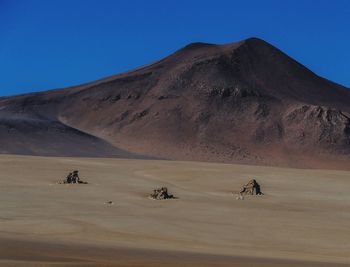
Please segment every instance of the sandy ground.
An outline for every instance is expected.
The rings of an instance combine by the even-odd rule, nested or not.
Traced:
[[[243,266],[350,266],[350,172],[340,171],[288,169],[265,167],[208,163],[142,160],[23,157],[2,155],[0,161],[0,266]],[[242,201],[236,200],[231,191],[237,192],[250,178],[257,178],[265,195],[247,197]],[[88,181],[89,185],[60,185],[54,183],[73,169],[79,169],[82,180]],[[175,200],[155,201],[146,197],[157,186],[167,186],[170,192],[180,198]],[[115,205],[105,205],[105,201],[113,201]]]

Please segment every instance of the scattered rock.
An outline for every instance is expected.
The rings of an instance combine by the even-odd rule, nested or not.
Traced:
[[[87,182],[81,180],[79,176],[79,171],[75,170],[75,171],[69,173],[65,179],[58,182],[58,184],[87,184]]]
[[[251,179],[247,184],[242,187],[241,191],[240,191],[238,196],[237,199],[241,200],[245,199],[243,197],[243,195],[263,195],[262,191],[261,193],[261,188],[260,186],[255,179]]]
[[[168,194],[168,190],[167,187],[163,187],[155,189],[154,189],[152,194],[150,194],[149,198],[156,200],[172,199],[176,198],[172,195]]]
[[[114,202],[112,201],[107,201],[103,203],[106,205],[114,205]]]

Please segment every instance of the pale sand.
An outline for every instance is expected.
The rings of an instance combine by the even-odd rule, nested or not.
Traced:
[[[0,266],[234,266],[350,266],[350,171],[305,170],[210,163],[138,160],[61,158],[25,157],[2,155],[0,161]],[[242,202],[232,196],[231,191],[237,191],[251,178],[256,178],[262,186],[263,196],[246,197]],[[82,179],[88,181],[89,185],[59,185],[54,183],[73,169],[80,169]],[[175,200],[157,201],[148,199],[146,195],[159,186],[167,186],[170,192],[180,198]],[[115,201],[113,206],[103,204],[109,200]]]

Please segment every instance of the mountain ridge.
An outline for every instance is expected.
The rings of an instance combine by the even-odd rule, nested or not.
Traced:
[[[22,117],[39,118],[63,124],[107,142],[116,148],[153,157],[183,160],[197,160],[299,167],[345,166],[350,154],[350,90],[317,75],[275,47],[258,38],[250,38],[239,42],[221,45],[201,43],[192,43],[176,51],[163,59],[130,71],[78,86],[0,99],[0,118]],[[0,152],[4,145],[0,143]]]

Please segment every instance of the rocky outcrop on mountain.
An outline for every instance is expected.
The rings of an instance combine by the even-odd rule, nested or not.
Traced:
[[[303,105],[296,108],[286,114],[284,120],[285,130],[288,134],[285,139],[296,144],[302,149],[307,147],[311,148],[313,147],[324,150],[335,151],[346,154],[350,154],[350,113],[342,111],[337,109],[319,106]]]

